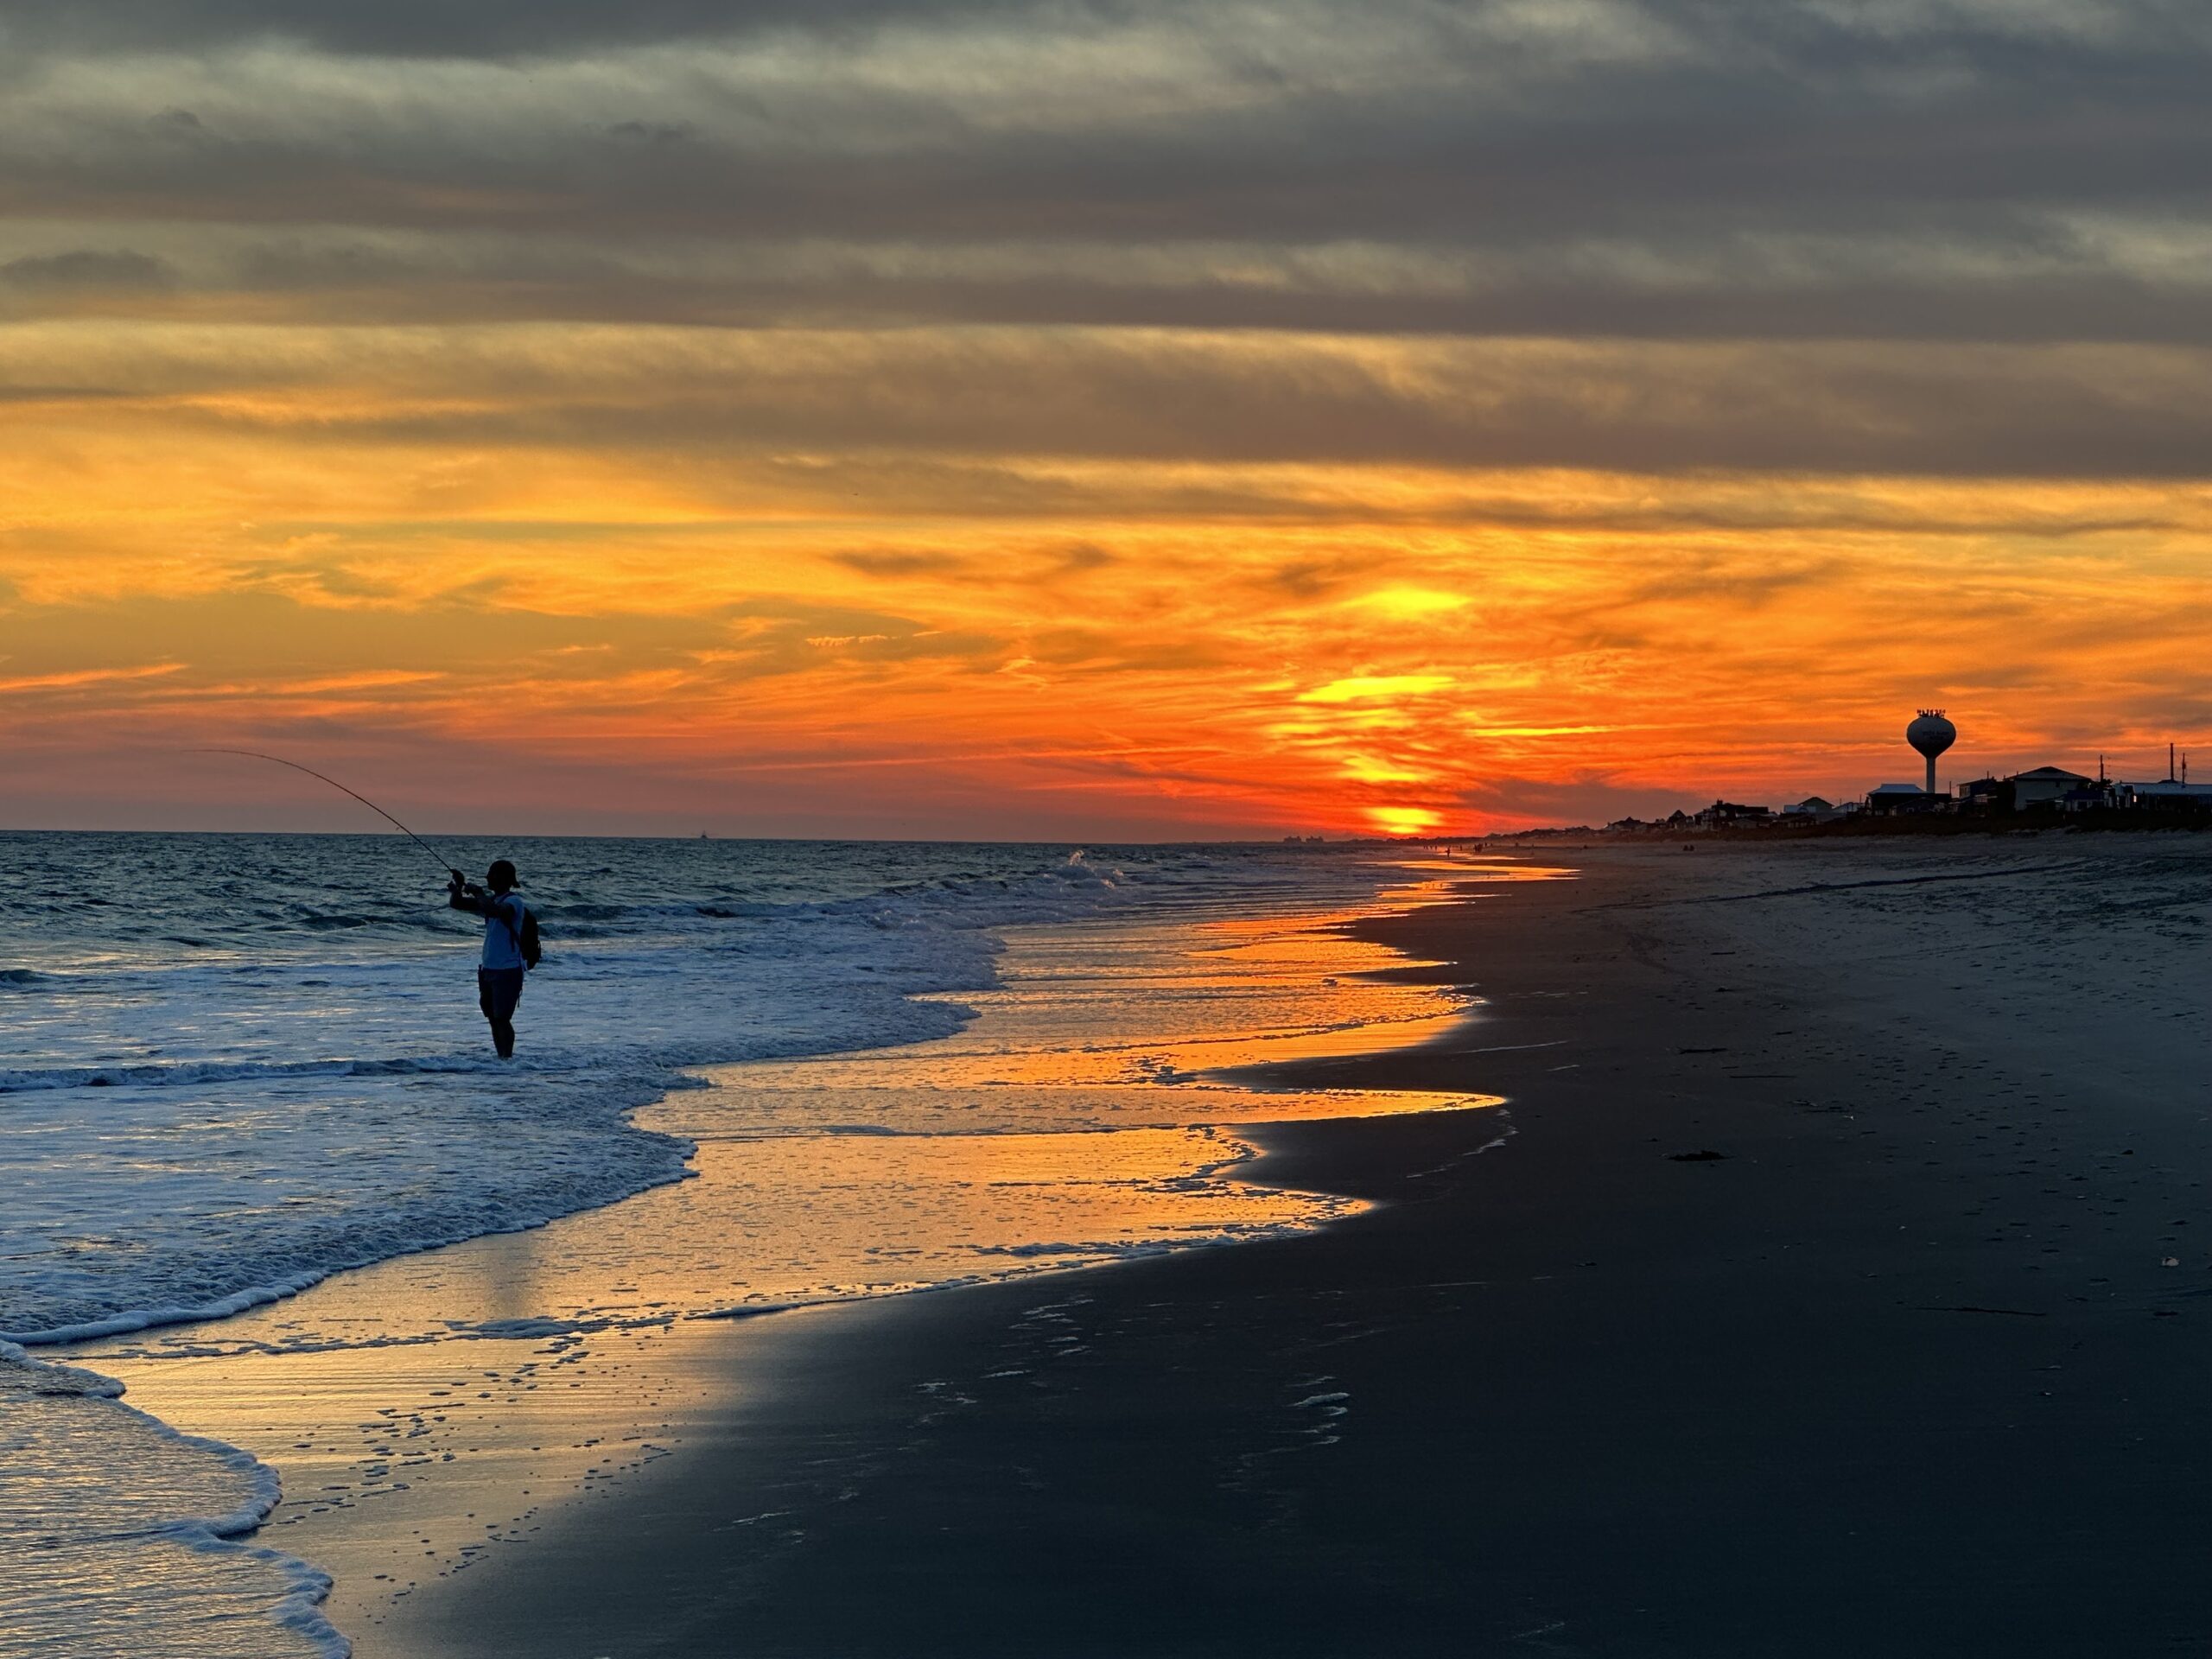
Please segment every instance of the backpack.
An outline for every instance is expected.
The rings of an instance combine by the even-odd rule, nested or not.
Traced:
[[[503,909],[499,913],[499,919],[514,937],[526,970],[535,969],[542,961],[542,951],[537,917],[530,908],[517,898],[513,903],[522,911],[522,922],[518,931]]]

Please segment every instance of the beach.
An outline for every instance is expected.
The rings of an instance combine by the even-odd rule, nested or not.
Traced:
[[[1016,1282],[779,1316],[729,1344],[725,1404],[609,1500],[555,1505],[530,1543],[415,1597],[376,1651],[446,1655],[1509,1653],[1674,1655],[2195,1653],[2210,1636],[2207,1316],[2206,870],[2195,837],[2044,837],[1968,845],[1586,852],[1576,880],[1508,887],[1354,929],[1414,954],[1484,1000],[1448,1039],[1376,1057],[1301,1064],[1271,1082],[1488,1090],[1503,1108],[1262,1128],[1247,1179],[1373,1202],[1318,1231]]]
[[[2167,0],[1077,0],[0,5],[0,1659],[2212,1659],[2212,204],[2194,172],[2212,102],[2212,4]]]
[[[1447,984],[1402,982],[1390,947],[1357,937],[1352,921],[1438,901],[1451,881],[1548,880],[1545,868],[1250,847],[1124,849],[790,843],[545,842],[532,849],[533,897],[559,946],[533,980],[516,1065],[488,1060],[451,990],[457,928],[404,899],[407,872],[369,868],[336,895],[302,884],[237,900],[255,869],[311,863],[325,848],[277,840],[0,841],[31,861],[129,855],[147,868],[146,901],[126,938],[67,885],[15,928],[5,1161],[32,1199],[0,1219],[0,1399],[13,1465],[0,1500],[0,1645],[44,1656],[142,1647],[207,1659],[378,1652],[432,1588],[533,1541],[573,1497],[617,1517],[626,1483],[692,1445],[760,1388],[737,1353],[771,1352],[803,1312],[1315,1230],[1360,1201],[1242,1179],[1252,1121],[1495,1107],[1495,1096],[1346,1086],[1282,1091],[1236,1081],[1237,1067],[1421,1045],[1453,1029],[1468,998]]]
[[[202,1435],[229,1460],[238,1541],[144,1560],[167,1588],[152,1606],[60,1579],[16,1599],[207,1634],[202,1652],[346,1651],[365,1659],[661,1655],[2150,1653],[2202,1651],[2212,1622],[2202,1575],[2212,1444],[2195,1402],[2208,1352],[2206,1013],[2209,877],[2195,836],[2049,836],[1952,842],[1561,848],[1497,859],[1400,857],[1335,902],[1209,871],[1170,901],[1022,923],[990,899],[1002,954],[964,989],[906,991],[908,1041],[691,1067],[683,1085],[608,1122],[609,1146],[683,1148],[683,1178],[608,1204],[583,1186],[561,1217],[347,1269],[261,1306],[38,1351],[126,1386],[126,1460],[112,1400],[45,1399],[79,1439],[22,1443],[105,1495],[84,1580],[148,1503],[208,1502]],[[901,950],[973,962],[957,931]]]

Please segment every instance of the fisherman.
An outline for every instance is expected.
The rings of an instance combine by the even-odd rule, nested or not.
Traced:
[[[531,931],[527,909],[514,890],[518,885],[514,864],[502,858],[490,864],[483,887],[467,880],[460,869],[450,869],[449,901],[452,907],[485,917],[486,931],[478,975],[480,1007],[489,1025],[499,1058],[512,1058],[516,1039],[512,1019],[521,996],[526,969],[525,935]]]

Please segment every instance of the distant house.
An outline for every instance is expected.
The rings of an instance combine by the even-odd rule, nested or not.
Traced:
[[[1967,810],[1975,811],[2008,811],[2012,809],[2013,791],[2012,784],[1992,775],[1967,782],[1961,791],[1961,804]]]
[[[1947,795],[1929,793],[1917,785],[1889,782],[1871,791],[1866,798],[1866,810],[1870,813],[1888,815],[1929,812],[1948,804],[1949,798]]]
[[[2059,767],[2045,766],[2012,775],[2007,781],[2012,787],[2014,809],[2021,810],[2059,805],[2070,791],[2094,784],[2091,779]]]
[[[1784,817],[1800,821],[1825,822],[1841,816],[1840,809],[1833,803],[1823,798],[1815,795],[1796,803],[1786,804],[1780,810]]]
[[[1694,821],[1700,828],[1715,829],[1760,826],[1771,822],[1775,815],[1768,808],[1717,800],[1697,815]]]
[[[2133,804],[2139,808],[2165,811],[2188,810],[2212,812],[2212,785],[2191,784],[2169,779],[2120,786],[2133,797]]]
[[[2063,812],[2076,813],[2112,809],[2120,805],[2122,787],[2107,782],[2091,780],[2069,789],[2056,803]]]

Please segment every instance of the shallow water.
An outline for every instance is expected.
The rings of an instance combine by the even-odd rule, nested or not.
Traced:
[[[0,1177],[23,1197],[0,1212],[0,1337],[48,1338],[236,1309],[346,1267],[599,1205],[680,1174],[684,1147],[625,1118],[666,1092],[686,1067],[760,1057],[825,1053],[947,1034],[966,1020],[952,993],[991,987],[996,926],[1166,905],[1222,905],[1316,887],[1367,890],[1374,878],[1348,862],[1224,849],[1133,849],[1111,861],[1060,848],[908,848],[814,843],[581,842],[456,846],[473,865],[503,849],[519,859],[550,947],[525,995],[518,1065],[495,1062],[474,1006],[473,963],[482,922],[450,911],[417,849],[385,837],[1,836],[0,873],[15,901],[0,911]]]
[[[270,1471],[230,1446],[188,1438],[113,1398],[113,1385],[89,1374],[20,1358],[0,1357],[0,1651],[25,1659],[96,1659],[152,1650],[180,1659],[227,1659],[249,1653],[339,1652],[344,1646],[318,1607],[329,1585],[326,1574],[259,1542],[241,1541],[261,1524],[277,1498]]]
[[[632,1041],[656,950],[699,959],[688,922],[622,943],[630,968],[579,967],[557,1013],[591,1002],[614,1056],[602,1066],[546,1044],[520,1077],[461,1069],[376,1076],[374,1108],[359,1109],[359,1070],[22,1090],[0,1105],[73,1096],[92,1154],[36,1111],[18,1148],[44,1137],[104,1168],[102,1192],[207,1205],[162,1217],[216,1260],[230,1231],[296,1243],[388,1258],[296,1297],[217,1321],[119,1334],[76,1351],[163,1421],[250,1451],[282,1474],[287,1499],[250,1554],[151,1535],[184,1515],[213,1513],[251,1465],[198,1452],[202,1491],[191,1501],[161,1486],[158,1426],[107,1401],[83,1401],[79,1421],[3,1404],[25,1470],[72,1459],[124,1495],[133,1526],[99,1528],[79,1588],[160,1649],[194,1654],[311,1652],[338,1639],[296,1615],[318,1581],[299,1556],[340,1573],[339,1623],[367,1629],[413,1585],[526,1537],[543,1503],[594,1491],[681,1443],[683,1417],[728,1382],[699,1356],[731,1327],[701,1316],[1002,1276],[1319,1224],[1345,1205],[1236,1180],[1237,1122],[1461,1103],[1432,1097],[1257,1095],[1207,1074],[1265,1058],[1421,1039],[1459,1014],[1456,996],[1361,977],[1384,957],[1337,931],[1344,912],[1313,901],[1372,889],[1388,873],[1300,862],[1162,866],[1155,892],[1055,855],[1040,899],[996,886],[975,910],[995,927],[948,924],[968,894],[909,896],[856,926],[831,903],[825,920],[772,913],[725,965],[779,965],[653,1018],[707,1028],[751,993],[738,1041],[836,982],[868,977],[842,1015],[817,1007],[791,1023],[815,1044],[889,1007],[866,1040],[939,1034],[859,1054],[715,1065],[625,1120],[620,1107],[679,1081],[675,1049]],[[158,1229],[126,1205],[101,1238],[83,1229],[84,1192],[48,1202],[80,1230],[38,1269],[92,1312],[120,1306]],[[467,1232],[533,1218],[515,1198],[569,1211],[678,1173],[691,1147],[691,1177],[539,1229],[393,1258],[413,1236],[385,1227],[376,1181],[417,1230],[426,1207],[405,1185],[509,1205],[496,1219],[448,1211],[443,1224]],[[75,1613],[0,1586],[8,1635],[43,1641]],[[70,1491],[17,1478],[17,1509],[35,1517]],[[1084,920],[1007,925],[1021,905]],[[99,1573],[140,1587],[99,1599]],[[338,1165],[335,1192],[313,1185],[322,1163]],[[404,962],[391,980],[423,980],[422,963]]]

